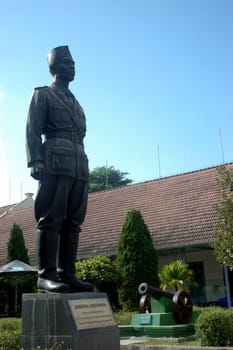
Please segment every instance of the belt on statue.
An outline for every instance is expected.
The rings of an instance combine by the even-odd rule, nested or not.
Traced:
[[[82,144],[82,142],[79,135],[77,134],[77,130],[76,132],[72,131],[57,131],[53,132],[50,132],[46,134],[45,133],[46,139],[57,138],[63,138],[71,140],[73,142],[77,143]]]

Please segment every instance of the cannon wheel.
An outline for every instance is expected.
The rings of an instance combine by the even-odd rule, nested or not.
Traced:
[[[139,302],[139,312],[142,313],[151,313],[151,305],[150,296],[146,295],[142,295]]]
[[[192,301],[190,296],[188,292],[184,291],[178,291],[174,294],[173,299],[173,314],[177,322],[180,323],[185,324],[191,321],[192,315]]]

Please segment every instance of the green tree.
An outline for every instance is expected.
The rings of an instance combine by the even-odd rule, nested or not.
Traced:
[[[181,260],[176,261],[164,266],[162,270],[159,274],[160,283],[160,287],[165,290],[172,289],[176,291],[181,290],[185,290],[183,289],[189,290],[190,287],[197,287],[197,283],[195,281],[195,277],[193,271],[189,268],[188,264],[184,264]]]
[[[210,244],[214,249],[217,261],[228,266],[230,270],[233,270],[233,191],[233,169],[228,169],[224,166],[220,166],[218,171],[219,175],[220,200],[216,206],[217,220],[217,227],[215,231],[214,230],[215,240]]]
[[[117,265],[120,276],[119,296],[123,308],[130,310],[138,309],[138,304],[139,298],[138,291],[138,287],[141,283],[146,282],[154,286],[158,286],[159,282],[158,275],[158,264],[157,253],[154,247],[153,242],[148,229],[141,215],[140,211],[134,209],[128,212],[125,222],[123,226],[118,245]]]
[[[101,166],[103,167],[98,167],[93,169],[90,173],[89,178],[89,192],[96,192],[108,189],[117,188],[115,187],[125,186],[133,182],[132,181],[132,180],[126,177],[129,174],[126,172],[120,172],[122,171],[116,169],[112,166],[106,167],[108,166]]]
[[[14,223],[12,228],[11,230],[10,237],[8,243],[8,251],[7,262],[10,262],[14,260],[19,260],[27,264],[29,264],[29,259],[28,252],[26,248],[24,239],[23,234],[23,232],[18,224]]]
[[[9,277],[4,278],[5,288],[7,290],[8,298],[8,311],[10,315],[15,315],[15,289],[17,285],[17,312],[21,313],[22,301],[22,293],[29,292],[34,292],[36,288],[35,289],[36,283],[36,276],[14,276],[15,278]],[[28,252],[26,248],[22,230],[18,224],[14,223],[10,233],[10,237],[8,243],[8,251],[7,262],[10,262],[14,260],[19,260],[29,265],[29,259]]]

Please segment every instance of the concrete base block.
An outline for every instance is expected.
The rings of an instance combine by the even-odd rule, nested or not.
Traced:
[[[120,350],[120,335],[106,294],[102,293],[74,293],[70,294],[52,293],[42,293],[38,294],[23,294],[22,321],[22,344],[23,350],[31,350],[40,347],[41,349],[72,350]]]

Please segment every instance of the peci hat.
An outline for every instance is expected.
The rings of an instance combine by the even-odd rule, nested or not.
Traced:
[[[60,60],[59,59],[66,57],[73,59],[69,50],[69,47],[67,46],[58,46],[60,47],[53,48],[48,54],[47,58],[49,67],[53,67],[56,62]]]

